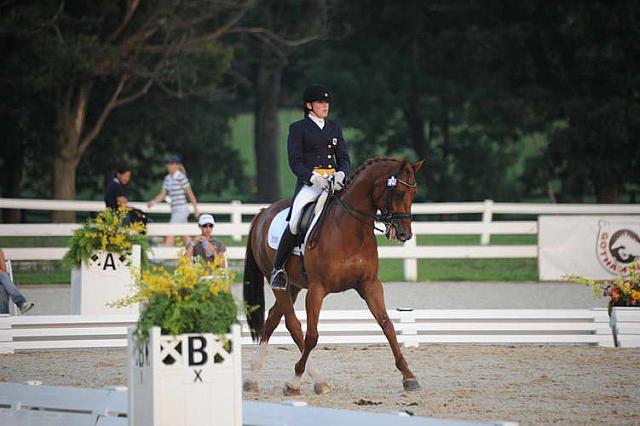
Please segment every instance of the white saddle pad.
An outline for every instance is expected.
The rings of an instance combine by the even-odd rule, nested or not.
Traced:
[[[282,235],[285,228],[289,223],[286,219],[288,215],[290,208],[286,208],[281,211],[275,216],[270,225],[268,233],[268,244],[272,249],[277,250]],[[305,235],[304,243],[293,249],[293,254],[297,256],[304,255],[304,251],[306,246],[307,241],[320,216],[320,213],[326,202],[327,194],[328,193],[324,192],[319,198],[315,209],[315,213],[311,223]]]

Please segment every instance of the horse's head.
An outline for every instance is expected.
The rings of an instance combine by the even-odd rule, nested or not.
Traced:
[[[382,176],[375,180],[372,190],[372,197],[375,206],[381,213],[378,219],[384,223],[386,228],[385,234],[389,239],[404,242],[412,238],[411,221],[411,207],[416,193],[417,183],[415,175],[423,165],[424,159],[414,164],[408,161],[401,161]]]

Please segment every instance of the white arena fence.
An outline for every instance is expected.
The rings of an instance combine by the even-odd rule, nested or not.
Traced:
[[[412,228],[414,235],[480,235],[480,245],[462,245],[418,246],[414,237],[403,245],[379,247],[379,256],[383,259],[402,259],[404,264],[404,276],[407,281],[417,281],[417,259],[486,258],[538,258],[538,245],[489,245],[491,235],[538,235],[538,221],[493,221],[493,215],[531,215],[552,214],[611,215],[640,214],[640,205],[501,203],[486,200],[482,202],[450,203],[417,203],[412,206],[413,215],[482,214],[481,221],[414,221]],[[234,241],[239,241],[249,233],[250,221],[244,221],[243,216],[255,216],[265,204],[250,204],[233,201],[229,203],[199,203],[200,212],[230,216],[229,223],[217,220],[215,234],[222,236],[231,236]],[[103,201],[44,200],[0,198],[0,209],[19,209],[53,211],[100,211],[105,209]],[[80,224],[0,224],[0,236],[70,236]],[[8,258],[14,260],[60,260],[66,252],[65,248],[36,248],[9,248],[5,249]],[[197,235],[199,231],[195,223],[185,224],[153,223],[148,226],[148,236],[182,235]],[[177,256],[176,248],[155,247],[151,256],[157,259],[171,259]],[[170,213],[170,207],[166,204],[157,205],[148,210],[144,202],[131,202],[131,206],[151,213]],[[231,260],[244,260],[244,247],[231,246],[228,253]]]
[[[424,344],[566,344],[596,345],[611,347],[614,343],[607,310],[603,308],[588,309],[471,309],[389,310],[388,314],[395,326],[399,342],[406,346],[417,346]],[[127,346],[127,327],[135,325],[138,315],[86,315],[18,316],[0,315],[0,353],[13,353],[17,351],[121,347]],[[386,344],[386,338],[368,310],[327,310],[321,312],[319,323],[319,344]],[[270,343],[281,345],[294,345],[283,321],[273,333]],[[242,317],[243,344],[251,344],[250,331]],[[297,315],[306,329],[306,313],[298,310]]]

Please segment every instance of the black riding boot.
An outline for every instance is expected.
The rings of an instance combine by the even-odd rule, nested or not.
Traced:
[[[270,282],[271,288],[278,290],[285,290],[287,286],[287,275],[284,267],[297,241],[297,236],[292,233],[287,225],[281,237],[274,261]]]

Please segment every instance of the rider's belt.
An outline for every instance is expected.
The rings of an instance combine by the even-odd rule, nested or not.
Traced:
[[[313,169],[313,172],[319,175],[324,176],[330,176],[334,174],[335,173],[335,169],[331,168],[320,168],[318,167]]]

